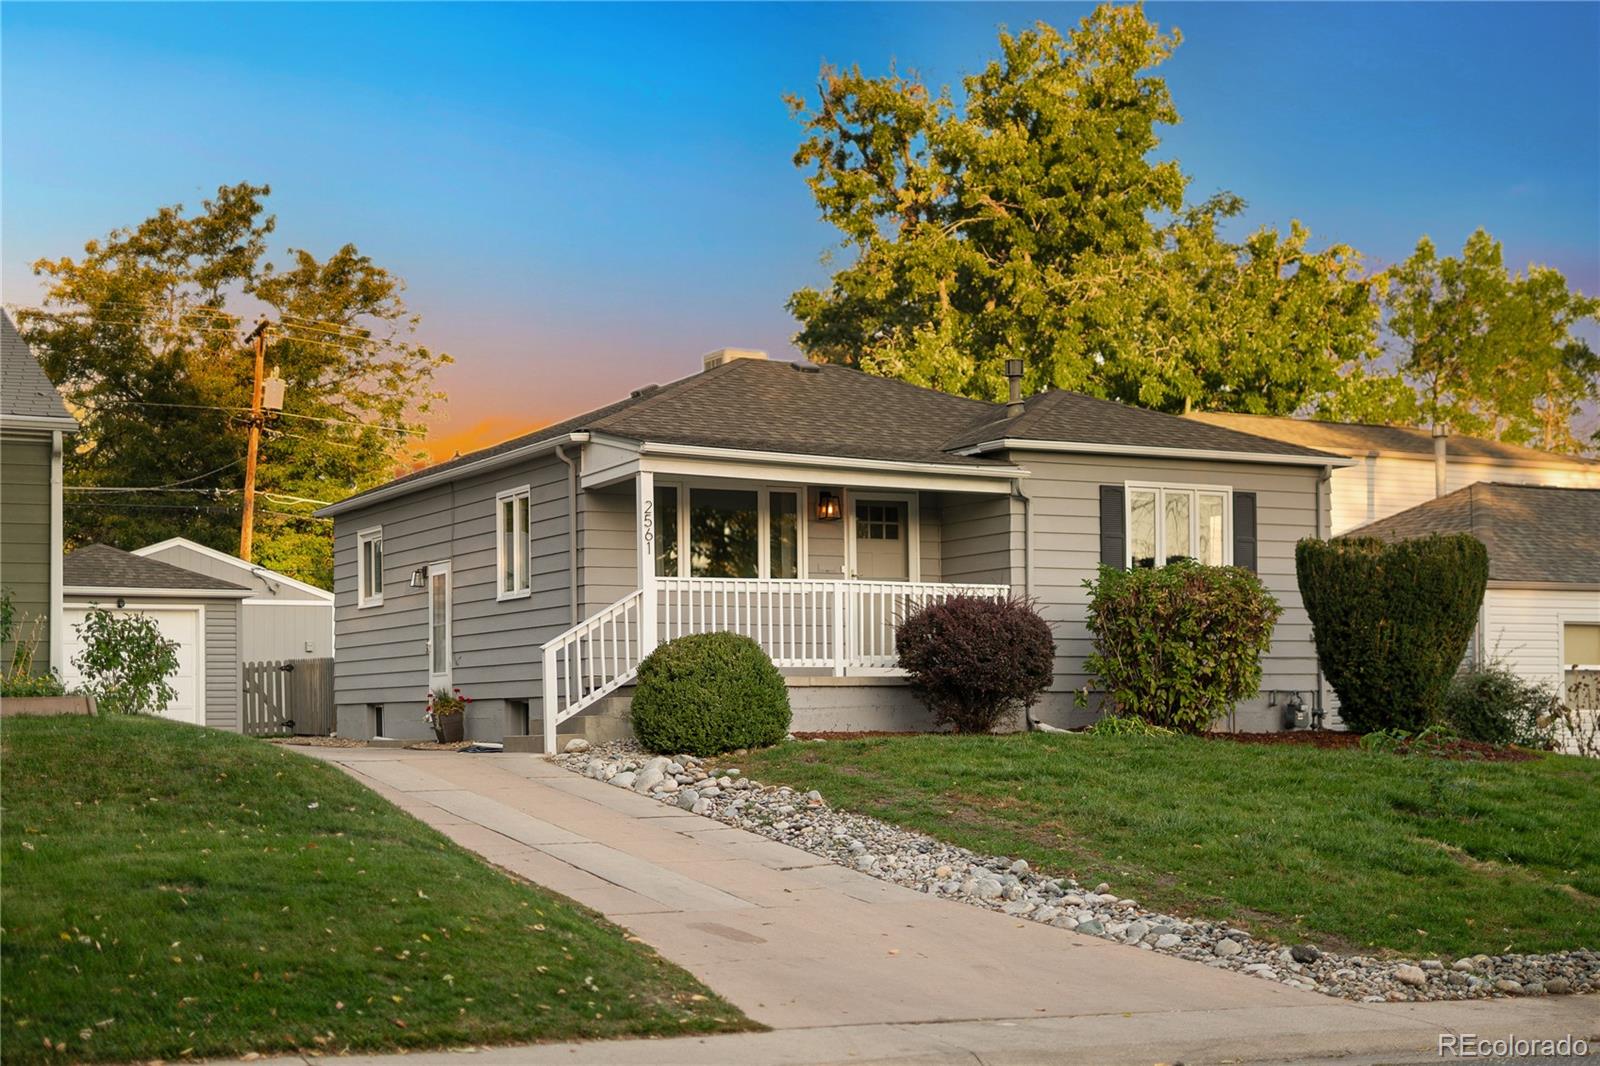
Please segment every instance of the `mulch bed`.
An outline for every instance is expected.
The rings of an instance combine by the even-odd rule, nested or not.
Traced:
[[[1250,733],[1213,732],[1204,735],[1209,739],[1255,744],[1308,746],[1326,749],[1359,748],[1361,737],[1356,733],[1328,730],[1299,730],[1280,732]],[[1510,762],[1527,761],[1538,757],[1538,753],[1514,747],[1503,747],[1457,738],[1438,741],[1436,747],[1430,747],[1426,753],[1447,759]],[[1409,754],[1409,745],[1403,744],[1396,750],[1403,754]]]

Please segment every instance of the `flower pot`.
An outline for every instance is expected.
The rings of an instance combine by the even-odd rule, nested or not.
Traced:
[[[464,740],[464,714],[457,713],[438,717],[434,726],[434,732],[439,743],[456,743]]]

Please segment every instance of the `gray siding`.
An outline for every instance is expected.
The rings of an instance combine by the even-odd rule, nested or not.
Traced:
[[[941,543],[942,581],[973,583],[1008,583],[1020,591],[1023,584],[1024,549],[1020,506],[1008,496],[949,496],[944,497],[942,512]]]
[[[301,601],[313,603],[323,602],[311,594],[286,584],[271,581],[239,565],[214,558],[181,545],[171,545],[147,556],[170,564],[249,588],[252,596],[269,597],[277,601]]]
[[[1033,502],[1034,538],[1034,594],[1057,636],[1056,676],[1045,707],[1051,718],[1083,721],[1089,714],[1072,709],[1071,693],[1089,682],[1081,663],[1092,647],[1085,620],[1087,593],[1081,582],[1096,575],[1099,549],[1099,485],[1133,481],[1221,485],[1257,493],[1259,576],[1284,609],[1263,665],[1262,696],[1240,705],[1239,728],[1273,728],[1266,707],[1266,690],[1279,689],[1310,693],[1316,689],[1316,662],[1309,624],[1295,578],[1294,549],[1297,539],[1316,534],[1320,471],[1313,468],[1210,462],[1021,453],[1012,457],[1032,473],[1023,486]],[[974,559],[989,554],[976,549],[979,538],[972,538]]]
[[[18,623],[18,636],[28,640],[37,637],[33,671],[43,674],[50,668],[50,565],[52,552],[51,521],[51,438],[8,434],[0,442],[0,586],[10,592]],[[10,668],[14,644],[8,644],[1,650],[3,667]]]
[[[307,601],[282,601],[262,605],[245,603],[240,608],[240,659],[245,662],[287,659],[333,657],[333,605]]]
[[[235,600],[208,600],[204,607],[205,719],[207,726],[236,732],[240,731],[240,703],[242,696],[239,660],[239,603]]]
[[[398,737],[421,737],[427,733],[422,717],[427,695],[425,590],[408,587],[411,571],[442,560],[452,563],[453,611],[452,682],[476,702],[468,721],[469,736],[496,741],[504,734],[506,700],[529,699],[537,718],[542,661],[539,646],[569,625],[568,574],[567,467],[549,455],[506,469],[425,490],[336,517],[334,559],[337,647],[335,690],[341,736],[370,736],[369,703],[385,706],[385,733]],[[495,495],[523,485],[531,486],[531,596],[501,601],[496,598]],[[381,606],[361,609],[356,604],[356,533],[375,526],[383,528],[385,596]]]
[[[579,576],[582,611],[585,617],[603,609],[640,587],[637,572],[636,492],[633,481],[620,485],[579,494]]]
[[[846,523],[842,519],[837,521],[821,521],[816,518],[819,493],[824,490],[832,492],[837,498],[843,491],[836,487],[830,489],[813,487],[806,491],[804,504],[806,521],[807,576],[816,579],[838,579],[843,576],[845,559],[844,550],[844,532]]]

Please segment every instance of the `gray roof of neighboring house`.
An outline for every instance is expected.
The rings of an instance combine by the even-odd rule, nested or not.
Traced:
[[[104,544],[91,544],[66,554],[63,565],[63,584],[68,589],[85,588],[128,590],[184,590],[198,593],[215,592],[246,594],[250,591],[243,586],[150,558],[136,555]]]
[[[1098,445],[1200,450],[1337,459],[1309,448],[1280,443],[1163,414],[1065,392],[1048,392],[1031,398],[1025,415],[1007,420],[1004,405],[952,395],[836,365],[738,359],[668,384],[637,389],[626,399],[493,446],[422,469],[332,505],[340,511],[370,494],[442,475],[577,432],[601,433],[640,442],[844,458],[962,466],[976,471],[1013,469],[1007,461],[959,452],[1002,436]]]
[[[63,428],[73,428],[76,424],[59,393],[46,375],[8,314],[0,312],[0,417],[12,416],[33,419],[60,420]]]
[[[1508,583],[1600,585],[1600,489],[1568,488],[1480,482],[1345,533],[1345,537],[1373,536],[1388,540],[1401,540],[1433,534],[1469,532],[1485,544],[1489,555],[1490,581]]]
[[[1431,459],[1434,452],[1431,430],[1423,428],[1334,422],[1236,413],[1197,412],[1187,418],[1280,441],[1298,444],[1357,458],[1373,453],[1410,455]],[[1447,439],[1447,456],[1505,463],[1568,465],[1600,470],[1600,459],[1554,453],[1520,445],[1452,433]]]
[[[987,421],[971,427],[946,444],[951,448],[968,448],[1002,439],[1060,442],[1099,446],[1206,451],[1335,458],[1310,447],[1278,441],[1176,416],[1067,391],[1051,390],[1028,397],[1023,414],[1009,419],[1001,406]]]

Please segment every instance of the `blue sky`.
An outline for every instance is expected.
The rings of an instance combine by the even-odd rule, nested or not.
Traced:
[[[994,55],[996,28],[1047,20],[1065,28],[1090,10],[1081,4],[889,5],[42,5],[7,2],[0,9],[0,284],[8,306],[37,301],[34,258],[76,253],[84,241],[176,201],[193,205],[225,181],[270,182],[278,243],[325,255],[349,240],[406,279],[427,340],[457,356],[441,382],[452,395],[442,434],[499,436],[693,370],[702,351],[729,344],[791,355],[787,294],[827,278],[819,258],[834,244],[790,160],[799,134],[780,97],[811,89],[822,60],[883,72],[891,60],[952,84]],[[1349,241],[1380,265],[1404,256],[1423,232],[1453,250],[1480,224],[1502,239],[1512,264],[1549,263],[1591,294],[1600,284],[1600,4],[1251,4],[1149,4],[1153,18],[1182,30],[1186,41],[1164,69],[1183,120],[1161,149],[1184,163],[1196,198],[1225,187],[1249,200],[1247,226],[1305,221],[1320,240]]]

